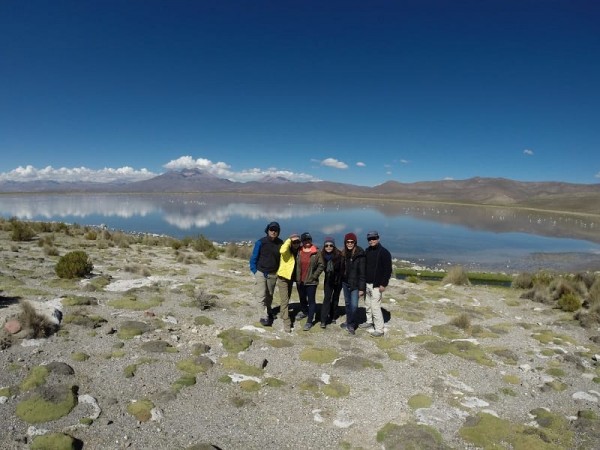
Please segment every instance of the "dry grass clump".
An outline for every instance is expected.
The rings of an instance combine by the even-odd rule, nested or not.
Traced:
[[[467,272],[465,270],[462,266],[453,266],[447,273],[442,280],[443,283],[455,285],[459,286],[460,285],[470,285],[470,283]]]
[[[253,248],[251,246],[244,244],[229,243],[225,248],[225,254],[230,257],[242,259],[249,260],[252,253]]]
[[[138,264],[125,265],[124,270],[127,272],[136,274],[141,276],[148,277],[151,275],[151,271],[148,268]]]
[[[213,294],[207,292],[202,289],[199,289],[194,292],[193,297],[189,305],[189,306],[198,308],[202,310],[205,310],[213,308],[216,306],[216,302],[217,296]]]
[[[454,318],[450,321],[450,324],[456,327],[466,331],[470,330],[472,327],[471,319],[468,313],[462,313],[461,314]]]
[[[529,273],[521,273],[516,276],[512,282],[511,287],[517,289],[531,289],[534,285],[533,281],[534,281],[533,275]]]
[[[50,336],[57,331],[59,327],[58,324],[47,317],[38,313],[32,305],[27,300],[21,300],[20,303],[22,310],[19,316],[19,320],[23,329],[28,331],[28,336],[31,338],[41,338]]]

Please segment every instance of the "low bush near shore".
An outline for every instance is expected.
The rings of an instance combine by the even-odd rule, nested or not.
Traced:
[[[55,271],[59,278],[64,278],[68,279],[84,277],[92,273],[93,265],[85,251],[74,251],[66,254],[60,258],[56,266]]]

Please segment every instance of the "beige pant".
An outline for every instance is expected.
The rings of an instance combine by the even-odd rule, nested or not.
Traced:
[[[275,290],[277,279],[276,274],[269,274],[266,276],[258,270],[255,275],[255,293],[264,310],[265,314],[269,317],[272,313],[273,294]]]
[[[367,283],[366,286],[365,298],[366,314],[366,322],[374,324],[375,331],[382,332],[384,331],[384,321],[381,306],[382,294],[379,290],[380,287],[374,288],[372,284]]]
[[[282,277],[278,277],[278,286],[280,298],[280,316],[284,324],[284,329],[289,330],[291,326],[291,321],[289,317],[289,302],[292,290],[293,282]]]

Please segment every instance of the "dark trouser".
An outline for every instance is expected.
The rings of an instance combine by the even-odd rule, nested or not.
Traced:
[[[333,286],[325,284],[324,287],[324,298],[321,310],[321,323],[324,324],[330,323],[337,318],[336,315],[336,310],[339,303],[339,297],[341,292],[342,286],[340,285],[335,285]]]
[[[300,301],[302,311],[306,313],[308,317],[307,322],[313,323],[316,312],[316,295],[317,285],[307,285],[303,283],[297,283],[297,289]]]
[[[358,289],[352,289],[348,283],[343,282],[342,287],[344,294],[345,301],[346,321],[347,327],[350,328],[356,329],[357,325],[356,320],[356,314],[358,309],[359,297],[359,293]]]

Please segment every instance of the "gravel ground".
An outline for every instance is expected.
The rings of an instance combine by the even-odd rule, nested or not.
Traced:
[[[158,245],[133,244],[119,247],[76,236],[59,236],[54,243],[60,254],[77,249],[86,250],[94,264],[93,277],[80,281],[60,281],[53,272],[58,257],[48,257],[36,241],[13,243],[6,232],[0,232],[0,325],[21,313],[20,299],[40,307],[59,304],[65,317],[57,333],[43,339],[12,339],[12,345],[0,351],[0,440],[3,449],[28,449],[37,434],[59,432],[74,437],[83,449],[177,449],[200,448],[243,449],[288,448],[515,448],[533,438],[538,448],[596,448],[600,426],[583,426],[577,418],[581,411],[599,415],[600,389],[597,362],[599,329],[583,329],[572,315],[541,304],[519,299],[519,290],[480,286],[444,286],[435,282],[414,284],[394,279],[385,294],[386,330],[384,338],[374,338],[361,329],[353,337],[337,325],[302,331],[303,319],[291,334],[284,333],[280,319],[270,329],[258,325],[260,310],[253,296],[253,283],[245,261],[222,256],[212,261],[191,250],[176,250]],[[64,385],[76,386],[80,402],[67,414],[57,419],[31,423],[16,414],[19,405],[41,389]],[[72,375],[52,371],[41,387],[27,389],[22,384],[38,366],[64,362],[74,370]],[[195,375],[197,383],[175,390],[172,385],[190,370],[182,370],[181,361],[206,362],[206,368]],[[240,352],[230,349],[221,332],[233,330],[252,339],[251,346]],[[483,427],[484,418],[501,420],[516,437],[495,436]],[[136,418],[127,407],[146,399],[153,403],[152,417]],[[145,322],[151,329],[131,339],[122,336],[129,321]],[[103,317],[97,327],[73,323],[72,317]],[[145,343],[162,341],[171,345],[172,350],[153,353]],[[468,315],[471,326],[464,329],[448,324],[463,313]],[[541,408],[561,419],[543,423],[533,412]],[[202,309],[192,301],[214,295],[212,308]],[[91,305],[65,306],[68,298],[89,299]],[[314,358],[321,349],[334,352],[322,362]],[[95,281],[104,278],[110,283],[100,289]],[[134,297],[133,302],[117,305],[112,302]],[[142,303],[159,299],[155,306],[145,308]],[[478,430],[476,438],[465,432],[466,428]],[[90,357],[81,361],[75,354],[84,353]],[[198,344],[207,345],[202,356]],[[135,365],[131,378],[125,372]]]

